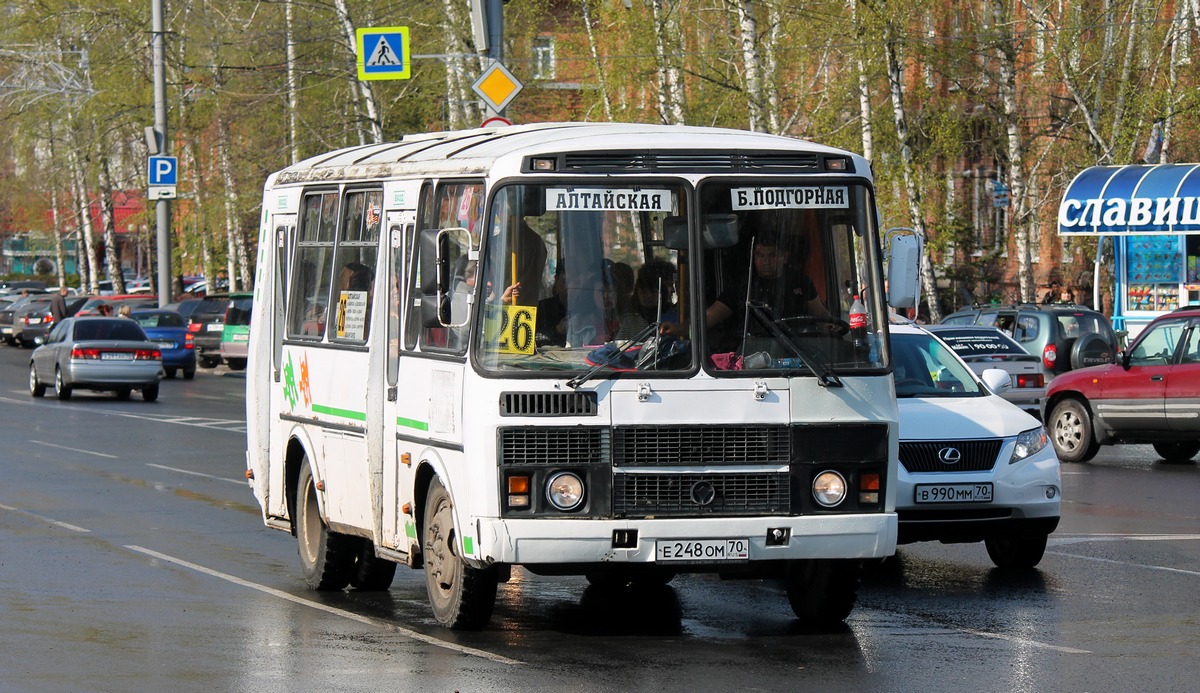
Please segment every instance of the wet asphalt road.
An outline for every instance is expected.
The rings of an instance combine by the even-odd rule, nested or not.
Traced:
[[[1064,519],[1037,571],[1013,576],[994,570],[982,545],[911,545],[867,575],[856,609],[839,633],[808,633],[800,629],[779,586],[764,582],[723,582],[711,576],[683,576],[659,591],[600,592],[580,578],[545,578],[517,572],[502,590],[493,624],[482,633],[451,633],[436,626],[427,611],[421,574],[402,567],[389,593],[322,595],[305,590],[292,537],[264,526],[244,478],[243,376],[225,370],[201,371],[194,381],[164,381],[157,404],[78,392],[70,402],[31,398],[26,391],[28,350],[0,346],[0,640],[0,691],[793,691],[1192,691],[1198,686],[1200,559],[1200,467],[1159,462],[1148,445],[1105,449],[1092,463],[1064,467]]]

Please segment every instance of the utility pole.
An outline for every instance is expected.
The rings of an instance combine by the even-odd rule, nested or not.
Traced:
[[[165,57],[164,0],[152,0],[152,41],[155,121],[155,136],[160,152],[164,154],[168,153]],[[171,268],[170,200],[159,198],[156,203],[158,283],[157,288],[159,306],[163,307],[173,299],[173,274]]]

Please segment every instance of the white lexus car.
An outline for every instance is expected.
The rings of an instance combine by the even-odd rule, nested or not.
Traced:
[[[997,394],[1012,385],[1009,373],[992,368],[977,377],[946,343],[915,325],[893,324],[891,337],[900,420],[899,466],[896,505],[899,521],[899,544],[936,540],[945,543],[983,542],[992,561],[1000,568],[1033,568],[1043,556],[1049,534],[1057,527],[1060,516],[1061,480],[1059,462],[1041,422]]]

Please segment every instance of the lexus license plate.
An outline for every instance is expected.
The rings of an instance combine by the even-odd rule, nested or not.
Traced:
[[[993,501],[993,483],[981,483],[920,484],[915,486],[914,497],[914,503],[947,503],[966,502],[970,503],[989,502]]]
[[[656,545],[656,561],[662,563],[698,563],[740,561],[747,561],[749,557],[749,544],[747,539],[720,539],[718,540],[657,540]]]

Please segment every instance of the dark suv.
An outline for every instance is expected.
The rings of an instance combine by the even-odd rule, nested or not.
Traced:
[[[942,324],[995,326],[1008,333],[1030,353],[1042,359],[1048,382],[1056,375],[1078,368],[1113,363],[1119,347],[1118,340],[1109,320],[1102,314],[1089,308],[1073,304],[1018,304],[978,306],[962,309],[942,319]]]
[[[225,314],[230,301],[230,294],[226,293],[208,294],[202,298],[189,317],[188,331],[193,335],[197,364],[203,368],[214,368],[221,363],[220,344],[224,328]]]

